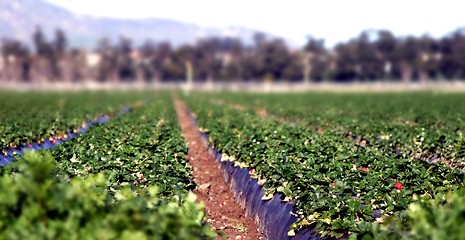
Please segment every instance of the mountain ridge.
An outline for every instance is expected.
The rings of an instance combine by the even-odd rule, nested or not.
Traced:
[[[90,49],[95,48],[100,38],[106,37],[113,41],[117,41],[120,36],[128,37],[133,40],[134,45],[140,45],[146,40],[150,39],[156,42],[169,41],[173,46],[177,46],[188,43],[193,44],[198,38],[213,36],[228,36],[237,37],[247,44],[252,43],[253,35],[258,31],[242,27],[235,26],[223,28],[216,28],[204,27],[189,23],[173,20],[160,18],[132,19],[100,17],[78,14],[66,9],[43,0],[0,0],[0,21],[2,24],[0,27],[0,38],[13,38],[31,44],[32,35],[36,27],[40,25],[49,40],[53,37],[53,32],[58,28],[62,29],[68,38],[70,47],[82,47]]]

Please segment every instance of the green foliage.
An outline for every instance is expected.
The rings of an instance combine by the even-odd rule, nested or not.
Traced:
[[[202,225],[204,218],[203,205],[195,203],[195,196],[191,193],[182,198],[161,201],[157,187],[148,187],[136,193],[126,186],[118,190],[114,195],[109,193],[105,185],[106,180],[103,174],[90,175],[85,178],[75,177],[66,182],[56,177],[57,170],[51,155],[47,153],[27,152],[19,162],[18,167],[19,171],[12,175],[4,175],[0,179],[0,238],[5,239],[148,239],[194,239],[213,238],[216,234],[207,227]]]
[[[42,142],[44,139],[63,134],[63,133],[81,127],[82,122],[91,120],[104,114],[111,115],[115,113],[127,104],[131,104],[138,100],[142,100],[148,95],[145,93],[129,93],[111,92],[113,93],[101,92],[57,93],[42,93],[36,92],[20,93],[0,92],[0,134],[2,137],[0,140],[0,151],[10,147],[18,147],[23,144],[28,144],[34,141]]]
[[[218,235],[205,224],[205,214],[203,204],[197,203],[191,190],[195,187],[186,158],[187,148],[180,131],[173,106],[169,95],[159,93],[156,100],[134,109],[128,113],[113,119],[106,124],[93,127],[88,132],[54,147],[53,149],[27,153],[23,156],[16,156],[12,163],[0,169],[1,182],[0,205],[0,239],[195,239],[210,239]],[[118,94],[109,94],[104,102],[125,102],[131,98],[139,98],[144,95],[135,95],[124,93],[121,99],[117,99]],[[18,134],[26,129],[18,128]],[[76,110],[89,111],[84,107]],[[56,111],[58,117],[64,112]],[[83,94],[78,97],[82,98],[87,95]]]
[[[441,193],[436,194],[433,198],[423,198],[409,205],[408,211],[404,211],[403,214],[396,214],[383,224],[376,223],[366,224],[364,229],[359,233],[351,236],[352,239],[419,239],[463,239],[465,232],[463,225],[465,221],[465,191],[463,189],[445,194]]]
[[[215,95],[216,99],[226,99],[225,104],[214,104],[203,95],[193,95],[186,101],[196,115],[199,125],[209,133],[210,140],[221,152],[226,153],[222,160],[234,162],[236,166],[254,169],[252,177],[264,182],[265,198],[279,192],[284,194],[283,201],[295,200],[297,222],[293,225],[293,229],[300,229],[315,223],[320,234],[337,237],[349,232],[356,233],[373,226],[366,224],[377,221],[387,221],[395,215],[403,214],[410,204],[416,201],[415,196],[429,197],[437,193],[456,190],[463,185],[464,173],[439,162],[432,163],[410,156],[412,152],[422,150],[421,146],[412,141],[411,134],[415,134],[416,128],[398,128],[395,122],[390,124],[383,118],[419,116],[416,121],[424,123],[437,121],[436,117],[443,116],[447,132],[459,125],[448,118],[464,113],[452,113],[442,116],[443,109],[437,109],[448,101],[437,103],[430,114],[424,110],[417,107],[410,111],[405,111],[404,105],[399,106],[402,111],[388,112],[394,116],[385,117],[381,109],[385,106],[391,106],[391,100],[395,97],[421,105],[412,99],[415,95],[381,95],[379,102],[373,102],[379,95],[329,95],[325,98],[321,95],[298,95],[306,100],[303,104],[290,95],[267,95],[225,94],[221,96]],[[346,131],[359,131],[362,126],[371,137],[365,145],[345,137]],[[246,102],[256,104],[257,109],[264,106],[271,111],[284,111],[275,118],[265,118],[256,114],[254,107],[247,107]],[[378,124],[388,126],[393,136],[401,136],[387,143],[375,139],[381,134]],[[389,149],[393,144],[407,154],[399,155]],[[431,133],[437,131],[430,126],[423,131]],[[357,105],[351,106],[351,96],[356,100]],[[377,213],[382,216],[377,219],[372,214]],[[240,108],[234,103],[242,103],[244,107]],[[328,107],[325,112],[319,105]],[[322,111],[308,111],[308,109],[318,109]],[[460,151],[450,149],[451,154]],[[287,96],[295,102],[286,101]],[[315,121],[310,125],[308,121]]]
[[[139,189],[154,185],[158,186],[162,196],[169,196],[184,194],[196,187],[192,179],[191,169],[186,160],[187,148],[177,125],[175,112],[168,96],[160,95],[156,101],[149,102],[148,104],[129,113],[114,119],[104,125],[97,126],[81,136],[58,146],[50,151],[56,160],[63,179],[90,174],[104,173],[106,178],[106,184],[111,191],[117,190],[122,186],[129,185],[135,192]]]
[[[465,193],[462,189],[461,191],[453,192],[446,194],[439,194],[433,199],[429,199],[410,204],[408,211],[410,220],[412,239],[462,239],[465,235],[465,229],[463,225],[465,221]]]
[[[239,96],[232,94],[225,94],[213,97],[223,99],[232,104],[240,104],[247,107],[248,112],[254,114],[256,109],[267,110],[269,116],[283,120],[287,123],[308,127],[316,132],[339,136],[380,149],[386,153],[398,151],[404,157],[426,160],[433,159],[437,161],[442,160],[455,167],[465,168],[465,140],[462,127],[465,123],[465,106],[463,102],[463,94],[446,93],[431,93],[419,92],[417,93],[372,93],[358,94],[348,93],[344,94],[326,93],[298,94],[268,94],[264,95],[248,94],[243,94]]]
[[[277,193],[283,193],[283,201],[294,200],[296,223],[291,227],[296,231],[315,222],[319,234],[337,237],[350,232],[355,239],[460,239],[464,213],[464,191],[454,191],[463,187],[464,173],[451,167],[464,167],[462,126],[464,122],[462,95],[416,94],[266,95],[228,94],[214,95],[216,99],[223,100],[223,104],[206,99],[206,95],[190,95],[187,102],[196,115],[199,125],[209,134],[211,143],[224,153],[223,161],[232,161],[236,166],[251,168],[252,177],[262,182],[267,197]],[[13,163],[0,169],[0,238],[15,239],[94,239],[155,238],[188,239],[216,234],[201,224],[205,213],[189,191],[195,187],[186,158],[187,149],[176,121],[176,117],[169,95],[160,94],[155,101],[100,126],[96,126],[85,134],[59,145],[53,149],[16,157]],[[13,118],[12,105],[0,110],[0,132],[5,133],[1,144],[20,144],[68,128],[68,123],[79,124],[85,111],[92,117],[94,108],[79,107],[75,116],[62,109],[44,108],[40,123],[34,116],[36,109]],[[115,95],[101,102],[112,106],[140,96],[125,97],[115,101]],[[49,128],[49,114],[60,123]],[[257,115],[257,109],[267,111],[269,118]],[[373,213],[381,213],[381,218],[374,218]],[[33,130],[22,125],[30,122]],[[428,162],[431,157],[436,157],[438,161]],[[85,94],[74,96],[82,100]]]

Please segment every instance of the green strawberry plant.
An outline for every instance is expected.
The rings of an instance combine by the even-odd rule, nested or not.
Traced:
[[[214,104],[220,102],[231,106],[237,104],[245,106],[246,111],[257,115],[257,109],[268,112],[270,116],[282,120],[290,124],[295,124],[311,128],[320,134],[329,132],[353,140],[355,144],[373,146],[381,149],[385,152],[396,152],[410,158],[434,161],[442,161],[454,167],[465,168],[465,159],[463,129],[465,121],[465,104],[463,104],[463,94],[457,93],[440,93],[418,92],[416,93],[332,93],[254,94],[228,94],[214,95],[210,102]]]
[[[408,210],[403,211],[388,218],[384,224],[374,223],[367,223],[362,226],[360,232],[351,236],[351,239],[419,239],[463,239],[465,232],[463,225],[465,218],[465,193],[464,188],[454,192],[439,193],[431,197],[422,197],[409,205]]]
[[[191,193],[184,195],[180,198],[171,200],[160,198],[159,189],[155,186],[147,187],[136,193],[127,186],[121,188],[115,193],[107,191],[105,175],[101,173],[88,175],[84,178],[76,177],[66,181],[56,176],[59,172],[52,157],[49,153],[27,152],[18,163],[18,170],[15,175],[4,175],[0,177],[0,239],[153,239],[213,239],[217,235],[209,227],[202,224],[204,217],[203,205],[195,203],[195,196]]]
[[[377,146],[356,144],[336,132],[328,131],[321,134],[315,129],[303,124],[292,125],[259,116],[252,111],[242,111],[232,107],[213,104],[203,96],[192,95],[186,101],[197,117],[198,124],[203,129],[208,129],[210,140],[224,155],[222,160],[235,162],[235,166],[252,168],[252,177],[259,180],[265,192],[264,200],[271,199],[272,195],[279,192],[284,194],[283,201],[295,200],[294,205],[296,211],[292,213],[299,218],[292,228],[296,230],[315,224],[322,237],[327,235],[338,237],[348,233],[360,232],[360,226],[368,222],[383,221],[387,218],[407,209],[410,203],[414,202],[415,196],[431,196],[437,193],[456,189],[463,185],[464,173],[441,163],[430,163],[394,153]],[[375,212],[381,216],[374,217]]]
[[[25,219],[14,223],[10,219],[18,216],[5,217],[5,222],[0,225],[0,233],[4,227],[6,239],[38,238],[43,239],[69,238],[74,239],[132,239],[136,238],[149,239],[211,239],[217,235],[205,223],[204,205],[195,203],[195,196],[190,191],[196,187],[186,158],[187,148],[178,125],[174,107],[168,94],[158,93],[155,100],[149,102],[141,107],[133,109],[130,113],[122,115],[103,125],[97,125],[84,134],[63,143],[50,150],[42,150],[32,156],[38,167],[32,167],[36,173],[34,178],[41,178],[30,182],[51,187],[42,190],[36,186],[40,200],[38,205],[26,206],[18,206],[15,211],[26,211]],[[23,157],[17,155],[12,163],[0,169],[0,175],[10,182],[24,174],[23,167],[29,164],[30,154]],[[40,210],[41,201],[50,205],[50,211],[41,215],[36,212]],[[25,222],[33,222],[29,230],[21,233],[20,229]],[[72,201],[80,196],[86,201],[81,204],[73,205]],[[11,193],[12,197],[10,204],[17,204],[18,198]],[[72,186],[78,186],[79,193],[74,194]],[[59,189],[56,196],[50,193],[55,188]],[[43,165],[37,163],[41,161],[54,163]],[[37,196],[33,195],[29,201],[35,202]],[[21,199],[26,191],[18,193]],[[53,171],[45,169],[53,165]],[[55,220],[53,213],[60,215]],[[31,210],[34,218],[28,215]],[[42,225],[43,220],[50,224]],[[8,188],[6,183],[1,188]],[[34,235],[34,231],[42,231]]]
[[[2,137],[0,140],[0,154],[4,154],[2,151],[8,148],[14,148],[34,142],[42,142],[46,139],[62,136],[65,132],[74,130],[82,126],[83,122],[92,120],[104,114],[109,115],[116,113],[126,105],[147,98],[148,93],[131,94],[120,92],[79,92],[75,93],[31,92],[24,93],[6,92],[1,92],[0,97],[0,134]]]

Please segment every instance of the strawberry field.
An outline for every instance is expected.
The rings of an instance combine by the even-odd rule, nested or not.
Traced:
[[[66,131],[75,131],[89,121],[94,120],[102,116],[113,116],[126,107],[140,100],[145,100],[141,96],[133,94],[115,93],[80,93],[60,94],[38,93],[26,93],[22,94],[1,92],[0,97],[1,106],[0,111],[0,133],[2,137],[0,144],[0,149],[14,148],[34,142],[43,142],[52,138],[62,138]]]
[[[323,236],[341,237],[356,232],[361,236],[372,236],[374,229],[381,231],[378,224],[390,221],[403,222],[403,226],[410,224],[407,220],[409,206],[420,199],[444,198],[435,195],[457,190],[463,187],[463,168],[465,148],[463,134],[465,107],[463,95],[451,95],[424,93],[382,94],[273,94],[267,95],[245,94],[222,94],[212,96],[198,95],[189,99],[189,107],[193,111],[202,130],[208,133],[210,143],[223,154],[221,161],[233,161],[235,166],[246,167],[265,191],[262,200],[270,200],[278,193],[283,202],[291,202],[295,209],[292,213],[297,219],[289,232],[290,237],[299,229],[314,228]],[[408,230],[402,230],[395,238],[399,238]],[[463,224],[463,218],[454,224]]]
[[[44,239],[71,238],[132,239],[136,236],[151,239],[209,239],[218,235],[206,223],[205,210],[192,193],[196,188],[187,156],[188,148],[180,128],[172,98],[177,96],[183,101],[210,147],[219,153],[218,163],[244,170],[261,192],[257,194],[237,193],[242,196],[259,198],[261,204],[277,201],[291,208],[282,214],[291,216],[292,222],[281,223],[285,236],[299,238],[299,234],[309,229],[313,231],[310,238],[341,237],[372,239],[428,238],[456,230],[464,223],[464,193],[465,141],[463,137],[465,122],[464,96],[459,94],[405,93],[326,94],[320,93],[284,94],[193,93],[186,96],[164,92],[152,92],[38,93],[27,94],[2,92],[0,96],[0,126],[2,154],[0,172],[0,238],[15,239],[33,238]],[[266,213],[254,217],[265,226],[269,220],[261,219]],[[251,207],[247,198],[242,206]],[[276,237],[264,232],[269,240]],[[437,221],[443,217],[449,221]]]
[[[141,238],[176,239],[210,238],[216,235],[208,226],[204,225],[204,211],[201,205],[195,202],[195,197],[191,192],[195,187],[186,158],[187,149],[179,128],[170,95],[164,94],[127,94],[105,94],[104,96],[81,94],[69,97],[57,94],[53,97],[43,96],[33,96],[32,101],[38,98],[45,104],[54,105],[57,98],[72,106],[80,106],[74,109],[59,108],[54,110],[52,106],[42,107],[19,97],[13,101],[25,102],[20,111],[9,105],[5,106],[5,115],[16,113],[15,117],[2,119],[3,124],[16,126],[17,132],[11,132],[10,126],[4,130],[9,151],[18,147],[45,141],[54,147],[50,149],[43,149],[36,153],[14,154],[12,163],[0,168],[0,185],[2,190],[0,194],[0,238],[13,239],[69,239],[95,238],[112,239],[132,239],[136,236]],[[79,127],[84,119],[105,113],[112,117],[110,121],[96,124],[75,138],[55,140],[55,133]],[[113,114],[128,103],[142,100],[143,104],[131,104],[131,111],[118,115]],[[22,117],[33,123],[29,126],[20,124]],[[153,98],[147,101],[147,97]]]

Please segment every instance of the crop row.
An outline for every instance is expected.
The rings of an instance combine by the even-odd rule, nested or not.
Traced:
[[[4,150],[10,148],[16,148],[27,145],[33,142],[41,143],[48,139],[55,138],[63,138],[66,132],[71,131],[75,131],[79,128],[87,121],[94,120],[103,115],[111,115],[115,114],[122,109],[127,104],[131,104],[140,100],[144,100],[147,94],[137,94],[97,92],[65,93],[12,93],[2,92],[0,95],[0,135],[2,136],[0,144],[0,150]]]
[[[192,179],[191,170],[186,160],[187,149],[176,121],[175,112],[168,96],[162,94],[156,96],[156,100],[119,117],[103,125],[98,125],[79,137],[63,143],[52,149],[38,151],[44,156],[38,162],[45,161],[49,155],[55,165],[52,174],[38,178],[57,178],[55,182],[35,181],[43,191],[54,191],[49,188],[43,189],[47,184],[55,186],[62,195],[52,194],[43,198],[45,213],[31,215],[27,212],[39,207],[30,202],[22,206],[19,214],[11,206],[18,202],[0,202],[0,208],[9,210],[1,214],[0,227],[1,236],[20,236],[24,237],[26,233],[51,239],[62,237],[65,232],[69,233],[70,239],[81,239],[86,237],[108,239],[135,238],[182,239],[208,238],[216,235],[203,223],[204,211],[201,205],[197,204],[190,190],[196,187]],[[22,179],[17,177],[26,175],[24,165],[30,163],[31,155],[17,156],[13,163],[0,169],[1,179]],[[32,198],[37,197],[34,193],[26,194],[16,184],[8,194]],[[24,221],[28,221],[28,226],[20,232],[17,227],[24,225]],[[69,200],[69,195],[79,199],[74,203]],[[43,228],[44,219],[52,224]],[[33,162],[38,168],[49,168]]]
[[[465,140],[462,129],[465,122],[465,105],[461,94],[406,93],[366,94],[326,94],[313,93],[311,94],[281,94],[261,95],[241,94],[240,96],[224,94],[216,98],[224,101],[230,105],[239,104],[247,111],[253,113],[264,113],[294,125],[309,127],[321,134],[329,132],[352,140],[358,144],[374,146],[386,152],[394,152],[410,158],[432,161],[441,161],[454,167],[465,168]]]
[[[294,201],[295,213],[298,219],[293,226],[294,230],[310,227],[314,227],[323,235],[341,236],[350,232],[363,232],[367,222],[383,221],[386,217],[407,209],[417,196],[431,196],[438,192],[454,190],[463,185],[463,172],[438,163],[430,163],[414,159],[375,147],[358,145],[334,132],[330,131],[320,134],[315,130],[301,125],[292,126],[261,117],[253,113],[213,104],[201,96],[192,96],[186,101],[195,114],[200,128],[209,134],[211,143],[224,154],[222,161],[233,161],[236,166],[249,168],[251,176],[257,179],[265,191],[264,201],[270,199],[277,193],[283,193],[282,201]]]

